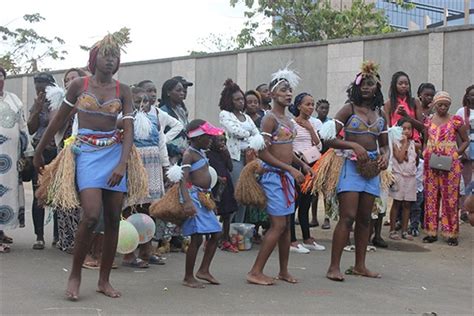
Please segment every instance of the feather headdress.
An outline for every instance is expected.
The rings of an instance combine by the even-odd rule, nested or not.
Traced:
[[[356,75],[355,84],[359,86],[362,80],[363,79],[368,78],[372,78],[379,83],[380,81],[380,77],[378,71],[379,67],[380,66],[373,61],[369,60],[363,62],[361,68],[361,72]]]
[[[288,68],[291,64],[291,62],[290,62],[282,69],[280,69],[276,72],[272,74],[272,92],[281,82],[285,81],[289,84],[292,89],[296,88],[300,80],[300,77],[297,72]]]

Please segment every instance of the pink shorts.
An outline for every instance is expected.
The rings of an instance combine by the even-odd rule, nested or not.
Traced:
[[[416,200],[417,189],[416,186],[416,175],[410,176],[404,176],[398,173],[393,173],[395,179],[395,183],[391,187],[389,191],[389,196],[395,200],[400,201],[406,201],[415,202]]]

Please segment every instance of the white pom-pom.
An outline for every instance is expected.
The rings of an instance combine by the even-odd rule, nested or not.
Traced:
[[[49,110],[54,111],[58,110],[62,103],[65,96],[65,90],[62,88],[56,85],[52,86],[47,86],[45,90],[46,92],[46,99],[50,102],[49,109]]]
[[[272,81],[276,79],[285,79],[294,90],[297,87],[300,80],[300,78],[298,74],[294,70],[287,68],[290,66],[292,62],[290,62],[284,67],[286,68],[281,69],[276,72],[272,74]]]
[[[173,182],[175,183],[180,181],[183,177],[183,172],[181,166],[180,166],[176,164],[169,168],[166,174],[168,179]]]
[[[336,121],[334,120],[329,120],[323,124],[319,131],[319,133],[320,137],[324,140],[328,140],[335,139],[337,135],[336,134]]]
[[[388,129],[388,134],[390,143],[391,142],[395,141],[399,141],[402,139],[402,135],[403,129],[401,126],[393,126]]]
[[[265,147],[265,142],[263,137],[261,134],[257,134],[249,138],[249,147],[257,151],[260,151],[264,149]]]
[[[136,115],[135,114],[134,127],[134,137],[137,139],[147,139],[150,135],[152,127],[152,123],[146,114],[142,111],[138,111]]]

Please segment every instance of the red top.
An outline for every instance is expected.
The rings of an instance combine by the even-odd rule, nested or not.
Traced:
[[[416,120],[416,116],[415,109],[410,107],[407,102],[407,97],[403,98],[397,97],[397,105],[393,111],[393,112],[390,118],[390,126],[396,126],[398,121],[404,116],[399,115],[397,112],[398,107],[403,107],[407,113],[409,117],[410,117]],[[413,138],[415,141],[419,141],[420,137],[419,132],[415,129],[414,128]],[[393,104],[392,107],[394,106]]]

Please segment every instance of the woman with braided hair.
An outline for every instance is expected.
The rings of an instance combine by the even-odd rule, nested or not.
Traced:
[[[321,136],[325,139],[328,146],[336,149],[344,158],[336,189],[339,205],[339,220],[334,230],[331,257],[331,263],[327,273],[327,278],[334,281],[343,281],[344,277],[340,270],[340,261],[343,249],[347,243],[352,226],[355,220],[355,227],[354,232],[356,257],[354,266],[347,271],[351,274],[375,278],[379,278],[380,274],[368,270],[365,264],[366,250],[369,238],[371,214],[375,198],[380,196],[380,171],[388,168],[388,143],[387,124],[382,111],[383,101],[380,79],[377,70],[377,66],[372,62],[364,63],[360,72],[347,90],[349,100],[335,116],[332,125],[326,124],[321,130]],[[335,138],[344,127],[344,139]]]

